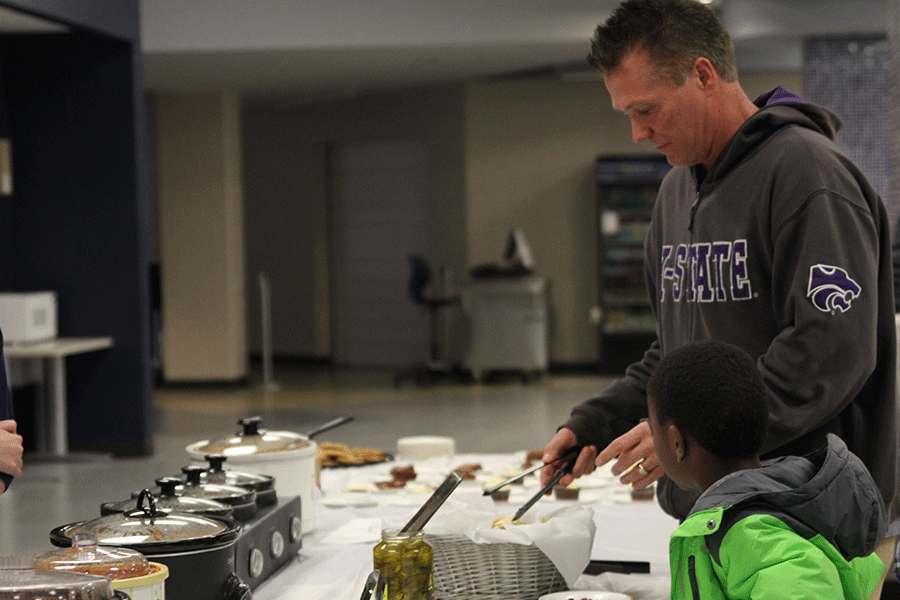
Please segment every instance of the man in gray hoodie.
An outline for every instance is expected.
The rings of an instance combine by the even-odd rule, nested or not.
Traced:
[[[738,83],[732,41],[711,9],[693,0],[627,0],[596,30],[589,59],[602,73],[614,107],[630,117],[634,142],[649,141],[674,165],[661,186],[644,250],[648,290],[657,320],[657,339],[645,356],[600,395],[579,405],[545,448],[545,463],[573,445],[585,446],[568,481],[618,457],[612,471],[622,475],[622,482],[643,488],[663,476],[648,427],[641,419],[647,416],[646,383],[661,356],[691,341],[716,339],[740,346],[756,360],[769,394],[769,418],[762,458],[806,454],[824,445],[828,433],[838,434],[869,468],[888,510],[888,539],[900,533],[900,504],[897,497],[898,449],[895,385],[896,346],[889,224],[883,204],[872,186],[833,142],[841,120],[780,87],[752,102]],[[663,478],[658,485],[659,501],[669,513],[683,519],[697,498]],[[883,559],[893,551],[891,540],[878,550]],[[557,467],[548,466],[541,475],[548,480]]]

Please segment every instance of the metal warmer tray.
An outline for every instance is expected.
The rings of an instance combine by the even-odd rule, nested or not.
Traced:
[[[235,545],[235,572],[243,582],[253,589],[294,558],[302,545],[301,497],[297,496],[283,498],[279,496],[276,504],[260,508],[255,518],[242,524],[242,529]]]

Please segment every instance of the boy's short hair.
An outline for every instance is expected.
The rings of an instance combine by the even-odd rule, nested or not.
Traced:
[[[660,425],[672,423],[712,454],[721,459],[747,458],[756,455],[760,451],[768,420],[767,395],[760,372],[752,358],[742,348],[720,341],[703,341],[689,344],[674,350],[661,359],[648,381],[646,394],[653,399],[657,418]]]

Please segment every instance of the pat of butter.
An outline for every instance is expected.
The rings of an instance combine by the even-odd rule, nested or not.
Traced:
[[[377,490],[373,485],[365,483],[359,483],[357,484],[350,484],[343,488],[343,492],[372,492]]]
[[[409,486],[408,484],[406,490],[411,493],[431,493],[435,489],[430,486],[425,485],[421,485]]]

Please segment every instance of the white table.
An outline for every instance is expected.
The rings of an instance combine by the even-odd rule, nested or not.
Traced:
[[[113,345],[113,337],[98,337],[96,338],[58,338],[50,340],[27,343],[5,343],[3,349],[6,358],[12,360],[39,360],[42,366],[42,400],[36,409],[36,420],[35,441],[38,454],[50,458],[65,458],[68,453],[66,378],[65,360],[68,356],[107,349]]]
[[[329,507],[324,504],[347,485],[373,477],[379,480],[377,473],[410,463],[401,460],[381,466],[323,470],[321,485],[323,492],[322,502],[316,507],[317,529],[303,536],[303,545],[296,560],[290,563],[254,590],[254,600],[328,600],[336,598],[357,598],[362,589],[366,577],[373,567],[372,550],[376,542],[368,540],[357,543],[327,543],[327,538],[337,529],[354,519],[370,519],[376,517],[393,522],[405,522],[428,497],[427,493],[407,494],[405,500],[392,493],[375,493],[377,505],[364,507]],[[655,501],[634,502],[623,499],[619,489],[613,496],[590,495],[586,486],[581,495],[589,499],[597,497],[597,501],[583,503],[594,510],[594,521],[597,527],[591,554],[591,559],[609,561],[648,562],[656,591],[661,578],[664,593],[642,596],[646,598],[668,597],[668,539],[678,522],[664,513]],[[457,455],[447,467],[477,462],[483,465],[514,465],[525,453],[517,454]],[[552,505],[559,506],[561,502],[548,498],[538,502],[532,510]],[[471,487],[479,484],[464,482],[451,498]],[[520,505],[512,502],[507,507],[510,514]],[[641,579],[640,575],[619,575],[620,581],[623,577]],[[417,473],[422,473],[422,463],[415,462]],[[527,494],[526,489],[517,494]]]

